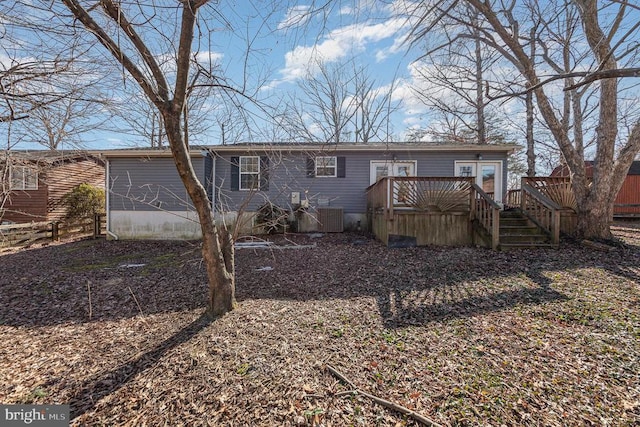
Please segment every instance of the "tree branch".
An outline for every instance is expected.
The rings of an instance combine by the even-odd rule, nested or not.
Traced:
[[[115,59],[121,63],[141,87],[147,96],[155,103],[160,103],[166,100],[162,98],[146,78],[142,72],[128,56],[121,50],[119,46],[95,21],[89,14],[87,10],[82,7],[77,0],[62,0],[65,5],[78,20],[91,32],[95,35],[98,40],[105,48],[111,52]]]
[[[387,408],[401,413],[410,417],[416,421],[424,425],[436,427],[440,427],[442,426],[429,418],[407,408],[376,396],[363,391],[355,386],[351,381],[329,364],[326,365],[328,371],[337,378],[352,388],[355,393],[360,394]]]
[[[156,82],[158,90],[158,94],[160,98],[166,100],[168,97],[168,86],[165,77],[153,55],[137,33],[122,11],[119,5],[114,4],[112,0],[101,0],[101,4],[103,9],[112,20],[117,23],[127,36],[135,48],[140,54],[143,60],[150,70]]]

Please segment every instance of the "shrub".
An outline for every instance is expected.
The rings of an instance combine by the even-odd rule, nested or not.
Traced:
[[[256,219],[257,225],[263,226],[267,234],[283,233],[288,225],[288,211],[280,207],[270,203],[266,203],[257,210]]]
[[[63,203],[67,210],[66,218],[71,219],[75,219],[84,218],[99,213],[104,212],[105,208],[105,190],[86,183],[82,183],[74,188],[63,197]]]

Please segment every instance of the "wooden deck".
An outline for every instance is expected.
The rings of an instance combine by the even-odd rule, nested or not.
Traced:
[[[385,244],[401,239],[407,240],[415,245],[469,246],[478,245],[499,249],[504,228],[499,225],[503,206],[495,202],[491,194],[487,194],[475,184],[473,177],[385,177],[367,189],[368,213],[372,232]],[[523,178],[522,190],[508,192],[505,204],[507,208],[518,208],[530,223],[548,236],[549,245],[558,247],[561,232],[571,234],[575,228],[575,199],[567,182],[563,178],[549,177]]]
[[[367,189],[369,220],[373,232],[384,244],[389,244],[390,236],[401,236],[415,240],[416,245],[468,246],[474,243],[471,223],[472,189],[473,178],[433,177],[385,177]]]

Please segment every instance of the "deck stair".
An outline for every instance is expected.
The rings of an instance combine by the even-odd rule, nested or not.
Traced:
[[[507,209],[500,212],[499,243],[499,250],[523,249],[542,248],[552,248],[556,247],[551,243],[550,237],[524,215],[520,209]]]

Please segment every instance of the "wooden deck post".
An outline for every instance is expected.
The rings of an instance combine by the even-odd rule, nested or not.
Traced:
[[[492,237],[492,249],[497,251],[499,244],[499,238],[500,236],[499,227],[500,211],[497,209],[491,209],[492,213],[492,233],[491,231]]]
[[[387,220],[393,220],[394,210],[394,179],[390,176],[387,180],[388,186],[387,184],[386,201],[385,205],[387,206],[386,213],[388,211]]]
[[[560,235],[560,211],[556,209],[553,209],[552,214],[551,222],[552,238],[552,243],[555,245],[559,245]]]
[[[470,221],[473,221],[475,218],[476,203],[475,200],[476,199],[475,190],[472,185],[471,187],[470,185]]]

